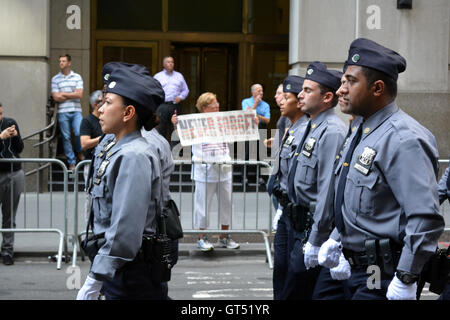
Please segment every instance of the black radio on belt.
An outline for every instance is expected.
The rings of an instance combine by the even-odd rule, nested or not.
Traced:
[[[284,208],[288,205],[289,201],[289,199],[288,194],[280,189],[279,186],[276,186],[273,191],[273,193],[283,208]]]
[[[150,273],[153,281],[158,282],[166,282],[170,280],[171,276],[172,261],[171,254],[171,239],[164,235],[158,234],[160,235],[144,235],[143,237],[142,248],[144,257],[144,261],[149,265],[150,269]]]
[[[284,210],[284,211],[289,218],[292,228],[298,232],[301,233],[308,230],[312,227],[313,223],[313,218],[309,208],[306,207],[299,204],[288,203]]]
[[[429,291],[437,294],[441,294],[450,280],[450,246],[446,249],[442,248],[437,248],[435,252],[425,264],[420,275],[420,279],[418,283],[418,295],[419,297],[425,283],[430,283]]]

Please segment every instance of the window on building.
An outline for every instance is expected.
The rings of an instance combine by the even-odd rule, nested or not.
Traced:
[[[242,0],[210,1],[212,0],[168,0],[168,27],[169,31],[182,31],[205,32],[242,32]]]
[[[289,0],[248,0],[248,33],[252,34],[289,34]]]
[[[162,0],[135,0],[131,1],[115,0],[97,0],[97,29],[139,30],[151,30],[158,31],[162,30]]]

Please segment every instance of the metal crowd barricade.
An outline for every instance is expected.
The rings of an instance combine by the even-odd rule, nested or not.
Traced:
[[[248,228],[246,218],[248,213],[247,206],[247,200],[246,187],[244,184],[243,189],[243,212],[244,216],[243,223],[243,228],[233,229],[231,223],[230,228],[226,233],[241,234],[259,234],[263,237],[267,255],[267,260],[270,268],[273,268],[272,258],[270,248],[269,235],[267,230],[271,230],[272,212],[272,204],[271,200],[267,195],[268,199],[267,223],[266,228]],[[79,200],[79,177],[80,169],[85,166],[90,164],[90,160],[85,160],[78,163],[74,171],[74,197],[75,201],[74,216],[74,229],[73,233],[75,237],[73,240],[73,250],[72,265],[76,267],[77,254],[81,244],[81,236],[85,233],[84,229],[79,229],[79,217],[80,213]],[[194,230],[191,228],[187,228],[188,224],[186,217],[193,219],[193,192],[191,192],[191,209],[188,215],[183,209],[187,208],[183,204],[183,196],[182,187],[187,185],[182,182],[181,164],[192,164],[192,161],[175,160],[175,165],[180,164],[180,171],[172,174],[180,174],[177,186],[179,186],[179,197],[177,197],[172,193],[173,198],[176,202],[178,198],[179,200],[177,204],[180,210],[181,216],[186,218],[182,221],[184,234],[210,233],[213,234],[224,233],[224,230],[215,229],[203,230]],[[237,165],[244,165],[244,170],[246,165],[258,165],[256,180],[259,178],[259,166],[270,167],[267,163],[259,161],[234,161],[232,162],[224,162],[218,165],[234,164]],[[255,205],[256,210],[253,212],[256,226],[261,225],[259,219],[259,214],[260,202],[259,185],[256,183],[256,192],[254,197],[256,198]],[[84,255],[82,250],[79,251],[84,261]],[[192,181],[187,184],[193,187]],[[220,193],[218,197],[220,202]],[[232,194],[232,202],[233,200],[233,192]]]
[[[79,193],[79,178],[80,168],[85,168],[90,166],[91,160],[83,160],[77,164],[74,170],[74,195],[75,199],[74,216],[73,249],[72,266],[76,268],[77,253],[79,248],[81,248],[81,236],[87,232],[79,230],[79,225],[78,221],[79,215],[79,203],[78,199]],[[86,259],[82,250],[81,249],[80,252],[83,261]],[[85,220],[89,217],[85,216]],[[84,225],[88,222],[85,221]]]
[[[269,237],[271,227],[273,213],[272,206],[272,200],[265,191],[262,195],[259,190],[260,166],[269,169],[272,167],[266,162],[260,161],[237,161],[215,162],[184,160],[174,160],[175,165],[178,165],[178,171],[173,172],[173,175],[178,175],[178,181],[171,183],[171,187],[177,187],[179,192],[171,192],[172,199],[176,202],[179,209],[183,227],[184,234],[219,234],[223,233],[236,234],[259,234],[263,237],[269,268],[273,268],[272,258]],[[238,193],[233,190],[237,185],[242,187],[241,202],[239,202],[241,211],[232,209],[231,221],[229,230],[223,230],[218,227],[204,230],[193,229],[194,209],[194,192],[195,182],[191,179],[185,182],[183,180],[183,175],[191,174],[188,172],[184,172],[182,166],[195,164],[232,165],[234,170],[234,166],[243,165],[243,180],[242,185],[238,182],[234,183],[234,176],[232,173],[232,186],[231,201],[233,205]],[[74,171],[74,187],[75,203],[74,213],[73,265],[75,268],[77,256],[82,234],[86,234],[84,230],[79,230],[79,225],[78,221],[79,217],[79,178],[80,168],[90,164],[91,160],[84,160],[77,165]],[[247,194],[247,185],[244,181],[246,177],[247,170],[247,166],[256,166],[256,183],[254,192]],[[220,206],[220,192],[217,195],[218,200],[217,205],[213,205],[212,209],[217,208],[217,213],[209,216],[216,220],[219,225]],[[240,218],[241,222],[239,228],[233,228],[238,223],[233,223],[233,217],[235,218],[236,214],[241,214]],[[247,221],[249,215],[255,221],[251,227]],[[254,206],[248,207],[247,199],[254,200]],[[259,198],[266,198],[267,205],[263,205]],[[448,164],[449,160],[439,160],[440,164]],[[190,191],[183,191],[183,187],[189,187]],[[446,212],[449,210],[443,209],[444,204],[440,209]],[[82,250],[80,252],[84,261],[84,256]],[[444,231],[450,231],[448,227]],[[191,227],[189,229],[189,219]],[[40,159],[44,161],[48,159]]]
[[[271,166],[267,162],[259,161],[242,161],[238,160],[219,162],[215,162],[184,160],[174,160],[175,164],[179,166],[179,171],[173,173],[179,175],[178,184],[171,183],[171,186],[178,186],[178,197],[172,193],[172,199],[176,202],[179,209],[183,227],[184,234],[220,234],[224,233],[235,234],[259,234],[263,236],[269,268],[273,268],[269,237],[269,233],[271,229],[272,213],[272,200],[266,192],[260,193],[259,188],[260,168],[264,167],[270,170]],[[203,230],[193,229],[194,223],[194,180],[186,183],[182,182],[182,165],[189,165],[193,166],[195,164],[208,164],[220,166],[230,165],[234,168],[239,165],[243,165],[242,193],[240,196],[242,199],[241,205],[242,211],[234,210],[234,199],[239,195],[232,189],[240,183],[234,183],[234,176],[232,173],[232,184],[231,197],[232,209],[230,226],[228,230],[223,230],[219,228],[220,204],[220,188],[217,197],[217,204],[212,207],[217,206],[217,215],[214,214],[213,218],[217,219],[217,228]],[[247,193],[246,175],[247,171],[247,166],[256,166],[255,193]],[[186,195],[183,191],[183,186],[191,186],[190,200],[191,206],[182,204],[187,201],[186,196],[189,196],[189,191]],[[260,198],[266,198],[267,205],[261,206]],[[191,228],[185,228],[188,225],[187,216],[191,217]],[[255,204],[248,209],[247,198]],[[251,227],[247,221],[249,217],[254,222]],[[237,217],[240,221],[238,223],[234,222]],[[205,208],[208,210],[205,197]],[[236,224],[240,224],[239,227],[235,228]],[[211,218],[211,214],[205,216]]]
[[[41,214],[40,209],[42,203],[40,203],[40,186],[39,184],[41,171],[43,167],[36,169],[26,173],[23,190],[21,197],[23,200],[23,227],[14,228],[12,224],[10,228],[0,229],[0,232],[27,233],[57,233],[59,236],[59,241],[57,259],[57,269],[60,271],[61,267],[63,248],[67,263],[67,244],[68,212],[67,208],[68,184],[68,171],[64,163],[60,160],[47,158],[2,158],[0,162],[13,164],[14,163],[33,163],[40,164],[45,163],[45,168],[49,166],[50,174],[50,190],[48,195],[49,199],[49,204],[48,211],[42,214],[43,215],[47,214],[50,222],[48,226],[44,227],[41,227],[41,222],[44,218]],[[51,164],[55,164],[61,167],[64,176],[63,205],[64,218],[63,225],[63,230],[53,227],[53,193],[51,180],[52,178],[52,169]],[[30,217],[27,213],[27,195],[26,188],[27,184],[26,177],[32,174],[36,174],[36,216]],[[36,218],[36,227],[31,227],[27,226],[27,218],[31,219]],[[19,212],[18,211],[15,220],[17,226],[18,223]],[[11,209],[11,215],[14,213]],[[42,197],[46,197],[46,195],[42,195]]]

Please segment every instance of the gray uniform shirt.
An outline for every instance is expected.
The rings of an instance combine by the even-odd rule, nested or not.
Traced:
[[[424,264],[436,248],[438,239],[443,231],[444,225],[443,217],[439,214],[437,186],[438,158],[437,146],[434,136],[415,120],[398,108],[394,101],[373,115],[363,123],[363,132],[361,140],[354,151],[347,176],[342,211],[344,223],[344,230],[340,237],[344,248],[359,252],[365,251],[364,240],[389,238],[404,245],[398,265],[398,269],[419,275]],[[335,184],[337,189],[340,172],[348,149],[362,119],[360,118],[352,123],[355,128],[335,170],[336,177]]]
[[[141,132],[142,136],[146,139],[149,144],[154,152],[160,159],[160,163],[162,182],[162,200],[166,203],[171,199],[170,194],[170,177],[173,172],[175,167],[170,146],[167,140],[154,128],[148,132],[142,127]]]
[[[447,185],[447,181],[449,173],[450,167],[447,167],[439,182],[438,187],[439,201],[441,205],[446,199],[450,199],[450,189],[448,189]]]
[[[295,122],[288,130],[287,135],[288,135],[284,141],[283,145],[280,146],[279,158],[280,164],[280,189],[286,192],[288,190],[287,186],[288,174],[289,168],[299,143],[301,142],[308,120],[308,116],[304,115]]]
[[[104,161],[97,161],[100,148],[96,148],[94,171],[94,179],[105,160],[110,161],[98,184],[94,183],[90,191],[92,198],[92,208],[94,215],[94,234],[99,234],[105,232],[106,243],[101,247],[92,264],[91,271],[96,278],[113,278],[116,271],[126,263],[133,260],[141,246],[143,234],[154,234],[156,223],[155,217],[161,191],[159,160],[145,140],[137,130],[121,138],[106,154]]]
[[[294,179],[294,185],[290,189],[296,193],[294,194],[290,191],[289,196],[292,201],[303,205],[309,207],[311,202],[316,202],[315,211],[313,217],[314,222],[308,240],[313,246],[319,246],[327,240],[331,231],[332,216],[327,200],[332,180],[334,163],[342,145],[347,131],[347,127],[344,123],[335,113],[333,107],[321,113],[315,118],[311,120],[311,129],[299,153],[294,155],[297,161],[292,162],[290,170],[297,166]]]

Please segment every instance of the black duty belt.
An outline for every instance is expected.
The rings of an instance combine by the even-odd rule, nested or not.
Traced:
[[[396,269],[401,254],[402,246],[388,239],[370,239],[365,241],[365,250],[361,252],[358,252],[343,248],[343,254],[348,261],[351,267],[355,267],[359,266],[366,267],[372,265],[378,265],[387,275],[393,275]]]

